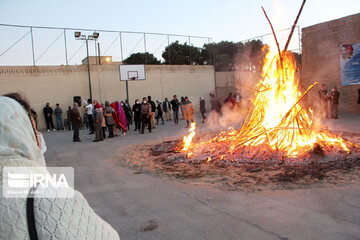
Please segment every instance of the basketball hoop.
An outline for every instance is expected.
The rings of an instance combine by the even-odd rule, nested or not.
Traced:
[[[134,80],[137,78],[133,77],[130,79]]]

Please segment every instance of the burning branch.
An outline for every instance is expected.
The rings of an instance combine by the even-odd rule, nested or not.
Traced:
[[[282,67],[282,56],[278,41],[274,30],[272,24],[265,11],[264,7],[262,7],[263,13],[264,11],[265,16],[269,23],[274,37],[278,51],[279,56],[281,65]]]
[[[303,2],[296,18],[292,27],[290,34],[288,38],[284,49],[283,52],[287,51],[288,46],[292,37],[292,35],[293,33],[299,18],[303,8],[305,4],[306,0],[303,0]]]

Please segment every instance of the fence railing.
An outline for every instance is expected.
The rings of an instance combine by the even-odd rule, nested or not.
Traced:
[[[86,35],[92,35],[94,32],[99,33],[99,38],[89,41],[90,56],[98,56],[99,52],[103,56],[112,56],[112,61],[122,61],[128,57],[133,53],[140,52],[147,52],[152,54],[160,60],[162,59],[161,55],[167,46],[176,41],[197,47],[201,47],[206,43],[211,42],[211,38],[207,37],[186,35],[162,33],[126,31],[119,31],[96,29],[70,28],[32,26],[0,24],[0,36],[7,36],[0,39],[0,65],[73,65],[80,64],[82,59],[86,58],[86,54],[85,41],[75,41],[74,33],[79,31]],[[190,58],[192,53],[189,53]]]

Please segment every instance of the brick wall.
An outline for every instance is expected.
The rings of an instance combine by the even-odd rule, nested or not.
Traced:
[[[360,14],[356,14],[339,19],[319,24],[302,29],[302,61],[303,65],[302,72],[302,86],[306,88],[317,80],[320,83],[315,89],[310,92],[309,97],[314,104],[318,101],[317,93],[320,88],[321,83],[326,83],[329,92],[333,86],[337,86],[341,94],[340,101],[340,111],[347,112],[360,112],[360,107],[357,103],[357,91],[360,87],[360,85],[345,86],[341,86],[340,59],[340,45],[345,44],[350,44],[360,42]]]

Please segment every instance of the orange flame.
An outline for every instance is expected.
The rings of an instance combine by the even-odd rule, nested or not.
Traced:
[[[305,153],[314,148],[315,142],[324,148],[333,147],[338,147],[350,153],[349,147],[355,145],[328,131],[315,129],[313,125],[312,109],[306,109],[301,103],[302,98],[318,83],[316,82],[312,85],[302,94],[299,90],[299,82],[296,76],[296,66],[294,56],[289,52],[281,52],[281,59],[277,51],[276,53],[269,51],[265,58],[262,78],[257,85],[256,93],[252,105],[244,122],[240,130],[231,130],[227,132],[222,132],[208,142],[203,142],[192,145],[192,140],[195,134],[195,123],[192,123],[189,133],[183,140],[184,145],[182,151],[185,152],[191,147],[195,149],[196,145],[202,145],[210,143],[227,144],[229,153],[235,151],[239,146],[248,147],[258,146],[261,144],[266,144],[273,150],[280,151],[284,156],[293,157]]]
[[[195,134],[196,124],[197,123],[193,122],[192,121],[191,126],[189,130],[189,134],[183,138],[183,141],[184,145],[182,150],[180,151],[186,152],[189,148],[191,144],[192,140],[196,133]]]

